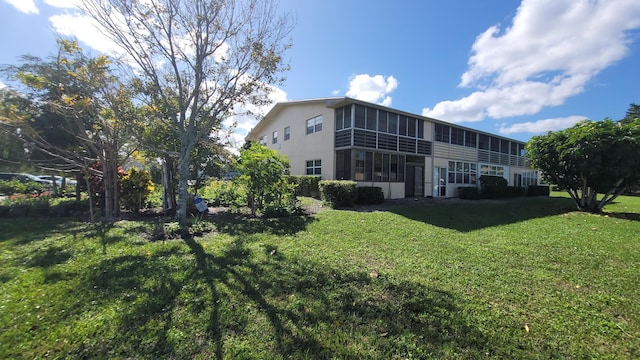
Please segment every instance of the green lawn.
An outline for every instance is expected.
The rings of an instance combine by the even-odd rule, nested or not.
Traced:
[[[551,198],[522,198],[500,201],[464,202],[452,201],[441,204],[401,207],[384,212],[326,210],[314,216],[274,220],[240,219],[227,215],[208,218],[217,231],[191,240],[149,241],[146,235],[162,224],[153,219],[146,222],[122,221],[112,225],[94,225],[55,218],[0,219],[0,359],[62,358],[337,359],[474,358],[640,358],[640,198],[623,197],[606,209],[606,217],[574,212],[571,201],[555,192]]]

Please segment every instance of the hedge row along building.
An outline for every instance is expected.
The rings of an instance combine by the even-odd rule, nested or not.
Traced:
[[[519,141],[378,105],[346,97],[293,101],[277,103],[249,133],[245,140],[256,141],[287,156],[291,164],[291,175],[319,175],[325,180],[356,180],[359,186],[377,186],[382,188],[386,198],[423,197],[458,197],[458,187],[479,186],[479,176],[484,175],[503,176],[511,186],[538,185],[538,172],[528,167],[524,154],[525,143]]]

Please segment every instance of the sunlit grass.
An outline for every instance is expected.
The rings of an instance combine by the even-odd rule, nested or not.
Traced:
[[[153,223],[127,222],[97,226],[74,222],[58,223],[59,219],[0,220],[0,330],[0,358],[84,357],[113,358],[466,358],[636,358],[640,356],[640,245],[638,241],[640,198],[623,197],[605,209],[605,216],[576,213],[571,201],[558,192],[550,198],[522,198],[504,201],[456,202],[394,208],[385,212],[325,210],[315,216],[265,220],[236,218],[232,215],[209,217],[217,232],[193,239],[149,242],[144,234],[152,231]]]

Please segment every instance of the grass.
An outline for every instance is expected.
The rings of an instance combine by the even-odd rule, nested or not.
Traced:
[[[549,198],[521,198],[503,201],[463,202],[454,201],[433,205],[399,207],[385,212],[326,210],[314,216],[277,219],[240,219],[228,214],[206,218],[217,231],[194,239],[149,242],[144,234],[153,232],[154,222],[123,221],[109,225],[93,225],[56,219],[0,219],[0,331],[0,358],[149,358],[308,359],[479,358],[640,358],[640,242],[640,198],[622,197],[601,216],[574,212],[571,201],[557,193]]]

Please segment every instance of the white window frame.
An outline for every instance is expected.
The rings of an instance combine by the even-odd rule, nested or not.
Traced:
[[[306,121],[306,134],[308,135],[322,131],[322,126],[323,120],[322,115],[319,115],[315,117],[307,120]]]
[[[291,130],[290,126],[288,126],[284,128],[284,141],[286,141],[290,139],[291,134]]]
[[[278,142],[278,131],[273,131],[272,134],[272,144],[277,144]]]
[[[308,175],[321,175],[322,173],[322,168],[321,159],[315,159],[313,160],[306,160],[305,165],[306,163],[306,169],[305,174]]]

